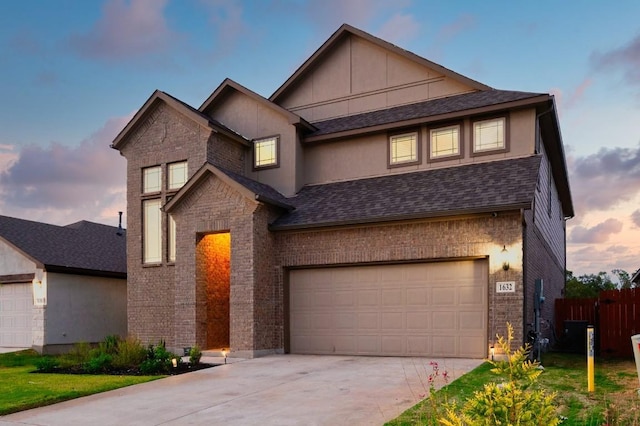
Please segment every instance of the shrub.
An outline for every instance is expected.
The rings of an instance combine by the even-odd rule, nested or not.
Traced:
[[[57,359],[52,357],[47,356],[43,356],[35,360],[35,364],[37,371],[45,373],[54,371],[58,367],[59,363]]]
[[[177,357],[174,354],[166,350],[165,343],[162,340],[157,346],[149,345],[147,352],[147,359],[140,364],[140,371],[144,374],[149,374],[168,373],[172,367],[172,359]]]
[[[71,364],[84,364],[90,360],[92,356],[91,355],[92,348],[90,344],[86,342],[80,342],[75,344],[71,350],[64,358],[68,359]]]
[[[196,365],[200,363],[200,360],[202,356],[202,353],[198,345],[194,345],[190,350],[189,355],[189,361],[192,365]]]
[[[507,322],[507,339],[498,335],[498,345],[506,356],[506,361],[488,361],[495,367],[490,371],[506,379],[503,383],[498,384],[494,382],[485,384],[481,390],[474,392],[473,396],[467,400],[461,410],[454,405],[447,408],[447,416],[438,420],[442,424],[448,426],[456,426],[495,425],[499,424],[529,426],[545,425],[552,426],[558,425],[561,421],[556,411],[555,401],[556,393],[548,393],[542,389],[531,389],[531,385],[535,383],[542,372],[538,362],[532,362],[527,359],[529,346],[522,347],[515,351],[511,352],[511,344],[513,340],[513,327]]]
[[[115,335],[107,335],[104,339],[99,345],[100,352],[111,355],[117,354],[119,344],[121,340],[119,336]]]
[[[90,374],[96,374],[104,372],[108,370],[111,365],[112,359],[111,355],[104,353],[98,353],[96,357],[91,358],[84,366],[85,371]]]
[[[141,343],[139,340],[132,337],[129,337],[118,342],[116,352],[113,356],[112,363],[114,367],[132,367],[140,365],[147,357],[147,350]]]

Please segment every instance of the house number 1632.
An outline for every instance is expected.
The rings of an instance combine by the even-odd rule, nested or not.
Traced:
[[[507,282],[497,282],[496,285],[496,293],[511,293],[515,292],[515,283],[514,281],[511,281]]]

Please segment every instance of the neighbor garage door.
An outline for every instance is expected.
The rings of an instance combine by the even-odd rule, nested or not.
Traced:
[[[310,354],[469,357],[478,358],[487,357],[488,269],[486,260],[390,265],[360,266],[291,270],[289,277],[289,307],[290,349],[291,353]]]
[[[20,347],[24,348],[32,346],[32,308],[33,304],[32,289],[32,283],[27,284],[6,284],[0,286],[0,347]]]

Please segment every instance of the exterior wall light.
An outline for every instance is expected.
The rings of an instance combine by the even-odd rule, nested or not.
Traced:
[[[172,358],[172,364],[173,368],[177,368],[177,363],[178,365],[177,358]]]
[[[503,245],[503,249],[501,251],[501,255],[503,259],[502,268],[504,271],[508,271],[510,267],[508,259],[508,250],[506,249],[506,245]]]

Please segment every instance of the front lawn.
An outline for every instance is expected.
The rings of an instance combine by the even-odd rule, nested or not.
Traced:
[[[631,360],[608,360],[596,357],[595,384],[595,393],[587,392],[587,370],[585,356],[569,354],[548,353],[543,355],[542,363],[545,369],[534,386],[557,392],[556,402],[558,407],[558,414],[566,418],[561,424],[570,426],[577,425],[611,426],[618,425],[640,425],[640,398],[637,392],[639,385],[635,362]],[[433,397],[425,399],[386,425],[438,425],[433,415],[434,409],[441,407],[445,401],[464,401],[486,383],[500,379],[490,371],[492,367],[489,363],[484,363],[473,371],[461,377],[435,393]]]
[[[13,353],[0,354],[0,380],[2,392],[0,392],[0,416],[23,410],[47,405],[63,401],[157,379],[165,376],[131,376],[97,375],[59,374],[36,373],[36,364],[42,357],[32,350]]]

